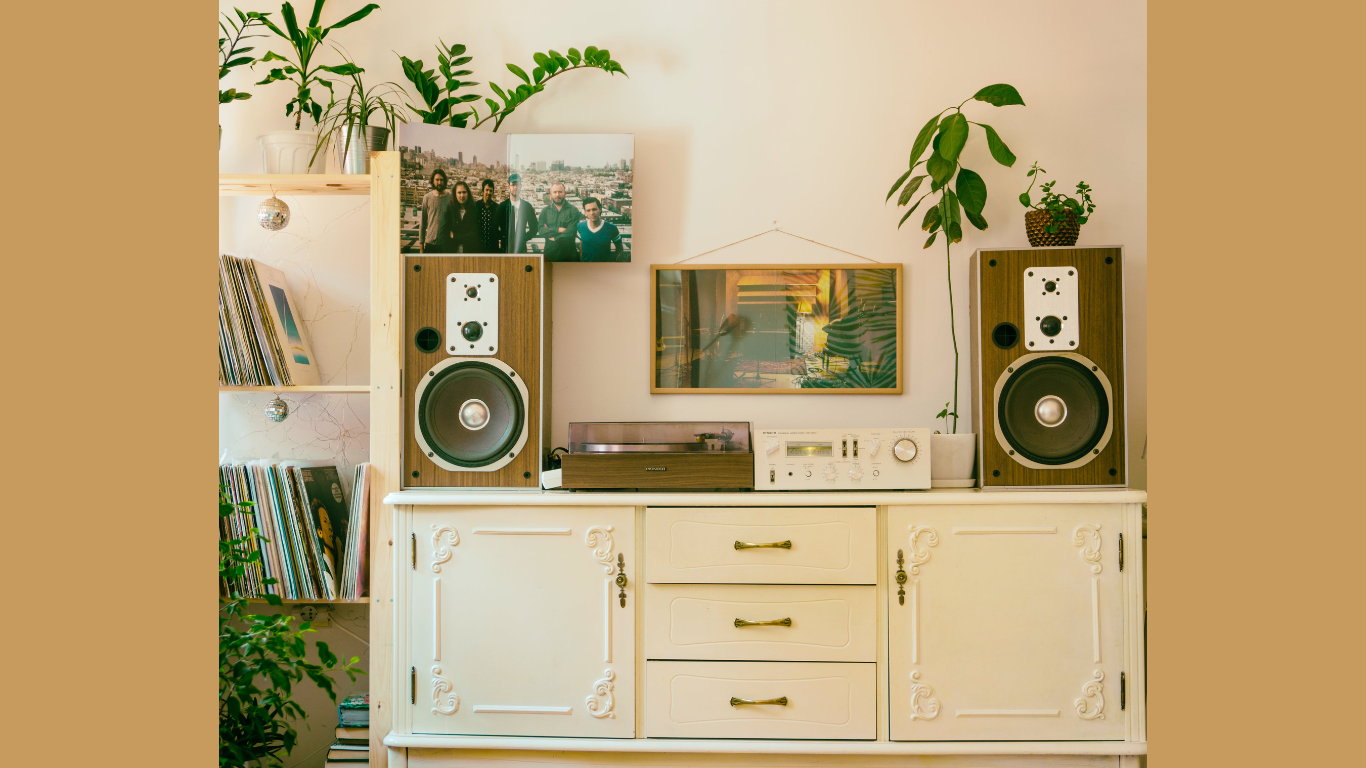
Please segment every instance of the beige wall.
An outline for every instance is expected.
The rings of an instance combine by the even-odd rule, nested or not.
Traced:
[[[1066,189],[1080,178],[1093,185],[1099,208],[1082,233],[1081,244],[1124,244],[1127,258],[1131,478],[1145,488],[1146,386],[1146,13],[1145,3],[993,2],[686,2],[682,3],[388,3],[367,21],[333,33],[374,80],[404,81],[395,51],[433,63],[436,37],[469,45],[477,81],[512,82],[504,61],[528,67],[532,50],[608,47],[631,79],[590,72],[565,75],[505,123],[503,132],[634,132],[637,162],[634,261],[631,265],[563,265],[555,267],[554,436],[564,445],[568,421],[737,418],[768,426],[927,425],[951,395],[952,365],[943,249],[922,250],[919,230],[895,230],[899,212],[882,198],[903,169],[915,132],[934,112],[963,100],[984,85],[1005,81],[1017,87],[1029,106],[995,109],[973,102],[968,118],[992,124],[1020,159],[1011,170],[992,163],[978,134],[963,157],[988,183],[987,232],[968,231],[955,250],[954,283],[962,353],[959,411],[968,415],[966,261],[973,248],[1024,245],[1023,210],[1015,199],[1025,186],[1024,170],[1037,158]],[[776,221],[787,231],[880,261],[900,261],[907,266],[907,388],[902,396],[686,396],[649,394],[649,263],[673,263],[772,227]],[[226,84],[250,87],[255,98],[221,108],[223,172],[260,172],[257,134],[291,125],[283,115],[287,85],[252,88],[245,73]],[[850,258],[782,235],[768,235],[700,259],[711,263],[828,261]],[[334,0],[327,18],[335,19],[360,4]]]

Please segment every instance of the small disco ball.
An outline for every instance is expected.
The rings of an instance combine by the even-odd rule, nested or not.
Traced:
[[[287,417],[289,413],[289,409],[287,403],[277,396],[266,404],[264,411],[266,418],[273,422],[278,423],[284,421]]]
[[[260,204],[258,211],[258,221],[263,228],[270,231],[277,231],[286,227],[290,219],[290,211],[288,206],[277,197],[273,196]]]

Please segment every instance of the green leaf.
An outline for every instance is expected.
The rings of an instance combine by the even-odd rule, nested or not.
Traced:
[[[947,236],[955,243],[961,242],[963,236],[960,222],[954,220],[947,229]]]
[[[937,233],[932,233],[925,243],[923,248],[928,249],[934,242],[937,236]]]
[[[492,113],[496,113],[500,111],[501,107],[493,99],[489,98],[485,98],[485,101],[489,108]]]
[[[942,221],[942,217],[941,206],[937,205],[927,210],[921,225],[922,230],[927,231],[931,231],[937,228]]]
[[[531,80],[523,69],[514,64],[508,63],[507,68],[510,72],[522,80],[526,83],[530,84]]]
[[[966,142],[968,135],[968,123],[966,117],[961,113],[955,113],[944,119],[940,130],[941,140],[937,150],[938,154],[951,163],[956,162]]]
[[[973,226],[979,230],[984,230],[988,228],[988,225],[986,221],[981,215],[965,208],[964,210],[964,214]]]
[[[998,107],[1010,105],[1026,105],[1019,93],[1013,86],[1006,84],[997,84],[982,88],[972,97],[976,100],[982,101]]]
[[[1031,207],[1031,200],[1029,194],[1026,192],[1020,194],[1019,199],[1023,206],[1027,207]]]
[[[490,88],[505,102],[509,101],[509,98],[502,88],[495,83],[491,81],[489,83]]]
[[[944,206],[947,214],[945,221],[949,223],[956,223],[961,222],[960,203],[957,197],[951,189],[945,189],[945,193],[941,202]]]
[[[906,213],[901,219],[897,226],[898,230],[906,221],[924,199],[922,196],[921,200],[916,201],[916,203],[910,207]]]
[[[567,51],[567,55],[570,61],[576,66],[580,64],[582,60],[581,53],[571,46]]]
[[[585,61],[592,63],[600,50],[594,46],[588,46],[584,51]]]
[[[955,168],[955,163],[944,159],[940,154],[936,152],[930,156],[926,164],[926,169],[933,180],[932,191],[941,188],[951,178]]]
[[[913,169],[908,169],[905,173],[900,176],[892,186],[887,195],[884,202],[887,200],[897,191],[910,175],[913,171]]]
[[[1017,158],[1004,143],[994,129],[990,125],[979,124],[985,131],[990,152],[994,158],[1003,166],[1012,167]]]
[[[533,59],[537,65],[549,69],[550,60],[545,54],[537,52],[533,54]]]
[[[544,78],[546,74],[544,68],[540,67],[536,67],[533,71],[532,75],[535,83],[539,84]]]
[[[980,214],[984,208],[987,198],[987,189],[984,181],[981,176],[966,168],[961,168],[957,176],[955,187],[957,197],[961,202],[963,207],[975,214]]]
[[[926,177],[925,175],[919,175],[912,179],[904,188],[898,202],[898,206],[906,205],[909,201],[911,197],[921,184]]]
[[[366,17],[373,11],[379,9],[379,5],[371,2],[356,12],[327,28],[327,31],[344,27],[349,25]],[[315,19],[311,22],[311,26],[317,26],[316,16],[324,3],[318,2],[315,6]]]
[[[558,60],[550,57],[545,57],[544,62],[542,65],[548,74],[552,74],[557,71],[560,67]]]
[[[910,154],[909,165],[913,167],[916,165],[927,146],[935,135],[939,120],[939,116],[937,115],[925,124],[917,135]]]

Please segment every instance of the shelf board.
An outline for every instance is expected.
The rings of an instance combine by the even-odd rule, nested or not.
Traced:
[[[371,191],[371,176],[364,174],[258,174],[254,175],[219,175],[219,195],[269,196],[274,195],[369,195]]]
[[[366,604],[372,601],[370,597],[363,597],[357,600],[323,600],[319,599],[315,600],[301,599],[294,600],[282,599],[282,603],[287,605],[298,604],[344,604],[348,605],[357,604]],[[246,600],[250,603],[268,603],[264,598],[253,597]]]
[[[327,394],[367,394],[371,391],[369,385],[309,385],[305,386],[219,386],[219,392],[251,392]]]

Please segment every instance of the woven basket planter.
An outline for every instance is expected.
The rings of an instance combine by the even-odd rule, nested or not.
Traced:
[[[1057,232],[1051,233],[1047,231],[1047,227],[1055,222],[1047,210],[1028,210],[1025,216],[1026,230],[1029,242],[1033,247],[1056,246],[1074,246],[1079,236],[1080,227],[1075,213],[1069,211]]]

